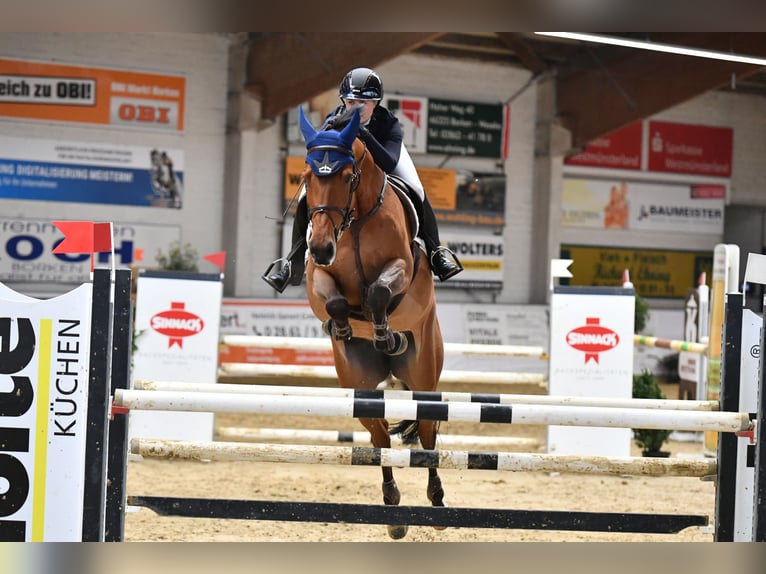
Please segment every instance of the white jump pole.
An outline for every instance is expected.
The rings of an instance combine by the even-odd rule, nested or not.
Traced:
[[[498,394],[486,395],[463,392],[440,392],[415,394],[411,391],[399,390],[378,391],[382,399],[424,399],[423,394],[433,395],[433,400],[460,402],[496,402],[502,404],[540,404],[601,407],[638,408],[681,410],[717,411],[720,405],[715,401],[699,401],[664,399],[625,399],[617,397],[590,397],[514,394]],[[248,385],[219,383],[214,386],[207,384],[166,381],[156,381],[136,380],[134,384],[134,390],[189,392],[211,392],[294,396],[293,395],[354,398],[356,391],[352,389],[321,387],[300,387],[276,385]]]
[[[149,457],[210,461],[284,462],[288,463],[406,467],[423,467],[444,469],[549,472],[566,472],[595,474],[704,477],[716,475],[717,463],[714,459],[697,459],[634,457],[611,457],[523,453],[448,451],[338,446],[249,444],[228,442],[178,441],[159,439],[135,439],[130,442],[131,453]]]
[[[327,443],[346,443],[371,445],[371,433],[364,431],[340,431],[309,429],[246,428],[232,427],[219,427],[216,432],[216,440],[248,442],[271,441],[301,441]],[[437,446],[464,446],[468,445],[483,446],[500,446],[520,448],[536,448],[540,446],[539,441],[530,438],[499,436],[448,435],[440,434],[437,437]],[[397,436],[391,436],[392,445],[402,445],[401,439]]]
[[[697,431],[730,432],[749,430],[751,425],[748,413],[685,411],[668,411],[645,409],[518,404],[512,405],[455,402],[441,403],[431,401],[355,399],[328,397],[264,395],[224,393],[193,393],[185,394],[169,391],[141,391],[117,389],[113,404],[138,410],[152,410],[247,413],[322,416],[340,416],[360,418],[379,418],[463,421],[468,422],[495,422],[573,426],[662,429]]]
[[[331,341],[327,338],[277,337],[267,336],[233,335],[226,335],[221,338],[221,344],[238,347],[277,348],[296,349],[318,351],[331,351]],[[444,343],[445,354],[465,355],[500,356],[529,357],[546,358],[542,346],[485,345],[450,343]]]
[[[237,363],[222,363],[219,372],[219,376],[230,377],[254,377],[268,379],[308,378],[329,381],[337,381],[337,374],[334,366],[296,365]],[[443,371],[439,380],[440,383],[487,384],[532,384],[545,385],[546,375],[541,373],[514,373],[470,371]]]

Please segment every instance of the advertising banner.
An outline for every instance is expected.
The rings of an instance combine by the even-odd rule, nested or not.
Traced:
[[[436,288],[457,288],[502,289],[503,281],[503,270],[504,240],[502,235],[474,232],[463,232],[442,230],[440,233],[442,244],[450,248],[458,257],[465,270],[444,283],[435,278]]]
[[[221,275],[165,271],[144,271],[139,275],[137,286],[132,377],[134,381],[139,379],[150,380],[179,381],[216,384],[217,380],[218,354],[222,292]],[[214,417],[213,413],[155,411],[132,411],[129,417],[129,437],[193,440],[212,440]]]
[[[160,74],[13,59],[0,58],[0,118],[22,119],[93,124],[112,127],[182,132],[184,128],[185,95],[186,81],[182,75]]]
[[[91,319],[92,284],[85,284],[59,297],[40,301],[18,294],[0,283],[0,441],[0,541],[43,541],[66,542],[82,540],[85,455]]]
[[[0,198],[178,208],[182,208],[184,169],[184,155],[182,150],[120,145],[100,142],[81,142],[0,136]]]
[[[410,153],[427,153],[429,116],[428,99],[423,97],[401,96],[386,96],[383,101],[384,106],[397,116],[400,122],[403,133],[403,141]]]
[[[689,285],[694,285],[701,272],[712,275],[713,255],[708,251],[699,252],[607,247],[561,245],[561,258],[574,260],[569,269],[573,274],[572,279],[562,279],[561,284],[575,286],[618,286],[622,284],[622,275],[624,270],[628,270],[636,291],[642,297],[684,299]]]
[[[733,128],[681,124],[656,121],[649,121],[649,137],[648,170],[654,171],[705,175],[719,177],[730,177],[732,172],[733,136]]]
[[[509,113],[502,104],[491,104],[396,95],[383,97],[382,104],[398,116],[404,133],[404,143],[411,153],[443,154],[460,156],[498,158],[504,157]]]
[[[640,170],[642,166],[643,132],[643,122],[639,121],[589,142],[585,147],[584,151],[564,159],[564,165],[573,165],[632,170]]]
[[[723,236],[724,212],[726,190],[724,185],[683,185],[602,179],[585,179],[565,178],[563,182],[561,226],[599,229],[696,233]]]
[[[568,287],[554,287],[551,301],[550,354],[548,384],[550,396],[607,397],[628,399],[632,398],[634,316],[635,290],[618,287],[608,288]],[[607,456],[630,456],[632,429],[550,425],[548,429],[547,448],[549,453]]]
[[[63,234],[49,220],[5,217],[0,217],[0,281],[20,283],[80,283],[90,280],[90,254],[53,254],[51,250],[63,240]],[[165,250],[172,242],[180,240],[181,233],[179,225],[113,223],[115,265],[124,267],[134,265],[151,267],[157,264],[155,257],[158,250]],[[110,265],[111,253],[96,253],[97,266]]]

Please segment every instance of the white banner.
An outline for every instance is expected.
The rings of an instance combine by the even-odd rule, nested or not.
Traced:
[[[563,180],[561,225],[567,227],[579,227],[626,230],[678,232],[722,235],[725,198],[725,185],[686,185],[610,180],[592,180],[567,178]]]
[[[50,220],[7,217],[0,217],[0,281],[18,283],[82,283],[90,280],[90,254],[52,254],[53,247],[63,239],[63,235]],[[170,244],[181,239],[180,225],[113,223],[114,238],[115,266],[122,267],[139,264],[148,267],[158,265],[155,256],[158,250],[166,251]],[[111,258],[111,253],[99,253],[95,255],[96,266],[109,266]]]
[[[139,276],[137,283],[136,313],[134,331],[135,343],[132,374],[133,380],[165,380],[215,384],[217,380],[218,352],[222,294],[222,282],[202,274],[163,272],[154,272]],[[213,440],[213,413],[170,412],[164,411],[133,411],[129,419],[129,437],[193,440]]]
[[[464,271],[445,282],[440,282],[436,277],[434,281],[437,288],[488,288],[501,290],[503,282],[504,239],[502,235],[497,235],[489,231],[484,233],[473,231],[462,232],[457,230],[450,229],[440,231],[441,242],[455,253],[464,267]]]
[[[557,287],[552,295],[551,310],[549,380],[549,395],[593,397],[615,397],[627,399],[632,397],[634,315],[635,298],[632,291],[619,288],[569,288]],[[551,425],[548,429],[548,452],[559,454],[570,454],[612,456],[630,456],[632,429],[558,426]]]
[[[0,283],[0,401],[2,405],[0,416],[0,523],[0,530],[6,533],[6,539],[20,541],[80,541],[82,537],[84,475],[89,369],[92,285],[87,283],[59,297],[39,301],[16,293]]]

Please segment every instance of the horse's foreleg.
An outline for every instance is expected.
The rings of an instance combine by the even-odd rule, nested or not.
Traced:
[[[387,421],[384,419],[364,419],[360,418],[359,421],[370,433],[373,446],[377,448],[390,448],[391,444]],[[401,498],[400,492],[393,476],[392,468],[389,466],[381,466],[383,478],[382,488],[384,505],[398,505]],[[406,534],[408,529],[408,525],[388,525],[388,530],[389,536],[394,539],[398,539],[403,538]]]
[[[332,275],[320,269],[314,269],[312,282],[313,294],[325,302],[325,310],[330,318],[323,323],[323,330],[337,340],[349,340],[352,336],[352,329],[349,323],[350,307],[347,300],[339,291]]]
[[[391,355],[398,355],[404,353],[407,348],[407,338],[401,333],[396,333],[391,330],[388,321],[387,309],[394,295],[401,293],[407,286],[406,265],[403,259],[396,259],[389,263],[378,277],[370,286],[368,290],[366,302],[372,318],[373,326],[373,342],[376,349]]]

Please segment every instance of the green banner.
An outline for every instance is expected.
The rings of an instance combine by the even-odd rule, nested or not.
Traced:
[[[503,111],[502,104],[485,104],[446,100],[428,99],[428,128],[427,153],[496,158],[502,157]]]

